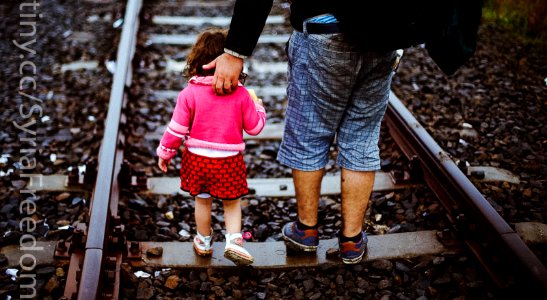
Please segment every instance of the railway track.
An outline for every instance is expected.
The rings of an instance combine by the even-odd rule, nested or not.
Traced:
[[[143,0],[129,0],[126,7],[122,31],[118,47],[116,64],[105,125],[105,131],[95,174],[91,165],[84,174],[43,176],[41,183],[29,181],[28,190],[62,191],[73,190],[89,191],[88,183],[92,183],[88,217],[76,226],[70,239],[36,244],[50,251],[39,259],[42,263],[61,262],[69,265],[63,299],[121,299],[123,281],[122,276],[127,269],[224,269],[234,272],[242,271],[219,255],[207,260],[193,256],[190,242],[152,240],[148,241],[133,239],[127,233],[130,226],[120,212],[127,206],[124,191],[154,195],[178,195],[178,178],[150,176],[150,166],[143,162],[136,162],[127,152],[136,138],[131,131],[136,128],[128,111],[137,94],[135,83],[145,79],[142,73],[136,72],[148,46],[166,47],[169,54],[171,47],[186,47],[194,41],[196,31],[193,27],[228,26],[229,15],[196,18],[156,15],[151,19],[142,13]],[[495,168],[460,167],[433,139],[405,107],[395,94],[391,94],[385,125],[397,146],[404,155],[403,162],[390,170],[377,173],[374,193],[395,192],[425,186],[431,190],[442,206],[447,225],[444,231],[433,230],[371,235],[369,253],[365,263],[383,259],[411,258],[450,252],[470,251],[500,290],[510,293],[544,293],[547,289],[547,269],[516,233],[493,208],[469,179],[471,173],[484,174],[483,180],[516,180],[513,176]],[[317,256],[295,256],[288,254],[281,241],[248,242],[249,249],[255,256],[254,269],[277,269],[284,270],[342,264],[330,254],[337,240],[330,238],[321,241]],[[290,178],[267,178],[256,176],[248,181],[253,194],[249,202],[260,197],[274,205],[295,196]],[[268,21],[273,28],[263,34],[259,43],[266,45],[278,44],[270,53],[279,51],[288,37],[287,20],[274,9]],[[282,60],[260,60],[268,50],[258,48],[256,57],[247,62],[246,67],[250,74],[283,73],[287,64]],[[258,75],[253,87],[264,99],[266,107],[283,108],[284,86],[268,86],[267,80]],[[255,139],[245,137],[253,145],[278,143],[282,133],[282,115],[271,114],[265,131]],[[187,29],[188,35],[155,34],[139,35],[139,29],[143,14],[149,30],[154,26],[169,25]],[[336,169],[332,167],[324,181],[322,195],[336,197],[340,191]],[[191,11],[202,9],[213,11],[218,7],[229,7],[229,2],[188,2],[184,4]],[[162,64],[167,72],[179,72],[183,64],[180,58],[160,57],[153,64]],[[150,98],[145,101],[165,102],[174,99],[172,89],[147,91]],[[136,133],[137,138],[149,144],[156,144],[161,127],[146,133]],[[10,259],[18,261],[22,253],[3,249]],[[220,247],[214,252],[221,253]]]

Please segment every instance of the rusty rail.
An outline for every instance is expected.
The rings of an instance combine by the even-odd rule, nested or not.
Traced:
[[[94,188],[90,206],[90,216],[83,262],[81,270],[81,277],[79,281],[78,295],[77,300],[93,300],[103,298],[99,291],[104,274],[105,251],[108,243],[106,233],[110,224],[109,215],[113,213],[111,207],[117,207],[118,188],[116,178],[121,163],[120,150],[118,146],[120,138],[119,132],[122,110],[126,96],[125,87],[131,83],[131,63],[135,50],[138,27],[138,19],[142,5],[142,0],[128,0],[125,12],[124,23],[118,48],[116,66],[109,103],[109,107],[105,123],[105,133],[100,149],[97,178]],[[67,289],[74,290],[67,284],[65,291],[65,298],[73,298],[73,292],[67,295]],[[120,277],[112,274],[106,274],[110,279]],[[117,298],[117,295],[110,294],[106,298]]]
[[[533,252],[526,246],[522,240],[492,207],[474,185],[426,131],[395,95],[391,93],[386,114],[386,121],[390,134],[408,158],[419,162],[419,168],[426,182],[440,200],[447,212],[447,216],[454,226],[456,231],[499,287],[510,291],[518,289],[522,293],[526,291],[535,291],[544,294],[547,290],[547,270]]]

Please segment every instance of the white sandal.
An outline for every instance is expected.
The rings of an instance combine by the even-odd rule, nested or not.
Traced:
[[[243,239],[241,233],[234,233],[230,234],[226,234],[226,244],[224,252],[225,257],[233,262],[237,265],[248,265],[253,264],[254,260],[252,256],[243,246]]]
[[[196,253],[197,254],[201,256],[211,256],[213,251],[212,246],[212,228],[211,230],[211,235],[207,236],[203,236],[198,232],[196,230],[196,235],[193,240],[193,247]]]

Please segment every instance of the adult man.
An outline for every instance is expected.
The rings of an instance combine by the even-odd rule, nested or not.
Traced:
[[[338,234],[340,255],[343,262],[349,264],[359,263],[367,250],[367,237],[361,228],[374,182],[374,172],[380,168],[378,142],[381,122],[387,105],[391,82],[397,59],[395,49],[401,48],[399,44],[390,42],[389,31],[398,30],[396,25],[374,26],[376,22],[389,22],[391,12],[388,7],[365,10],[367,17],[359,20],[366,25],[364,31],[352,23],[358,16],[347,14],[346,4],[334,5],[330,0],[292,0],[291,5],[291,24],[295,30],[289,40],[287,51],[289,64],[288,81],[288,102],[284,134],[278,155],[278,162],[291,167],[296,192],[298,219],[283,226],[282,233],[288,247],[305,251],[316,251],[319,243],[317,215],[321,184],[331,145],[336,141],[338,148],[337,164],[341,167],[341,203],[342,227]],[[224,54],[203,68],[216,68],[213,84],[214,91],[219,94],[230,93],[237,85],[237,79],[242,69],[244,59],[252,53],[272,5],[272,0],[237,0]],[[341,17],[350,21],[342,24],[336,17]],[[364,35],[365,44],[354,37]],[[375,38],[367,41],[367,36]]]

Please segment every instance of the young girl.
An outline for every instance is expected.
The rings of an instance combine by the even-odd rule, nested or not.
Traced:
[[[240,197],[249,193],[246,178],[246,168],[241,152],[246,148],[243,139],[243,130],[251,135],[258,135],[264,126],[266,117],[262,101],[240,83],[236,91],[229,95],[217,96],[211,88],[214,70],[203,70],[202,65],[207,64],[223,53],[226,31],[211,29],[200,34],[188,57],[187,64],[184,74],[189,80],[188,86],[179,93],[173,115],[157,149],[159,158],[158,167],[166,173],[169,163],[184,139],[185,148],[182,155],[181,172],[181,189],[188,192],[195,197],[195,217],[197,232],[193,241],[195,251],[198,255],[207,256],[212,254],[211,204],[214,198],[221,199],[224,207],[226,231],[226,241],[224,256],[239,265],[248,265],[253,263],[253,258],[243,246],[241,230],[242,219],[241,214]]]

